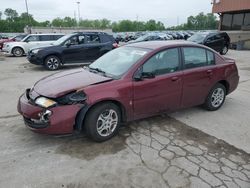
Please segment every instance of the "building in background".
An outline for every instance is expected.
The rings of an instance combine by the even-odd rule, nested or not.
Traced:
[[[229,34],[232,43],[236,44],[238,49],[250,49],[250,0],[214,0],[212,1],[213,7],[213,13],[218,13],[220,17],[220,23],[219,30],[224,31],[225,31]]]

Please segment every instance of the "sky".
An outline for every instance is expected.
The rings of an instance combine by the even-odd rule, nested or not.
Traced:
[[[80,17],[83,19],[99,19],[106,18],[112,21],[117,21],[125,19],[133,20],[146,21],[150,19],[154,19],[162,22],[167,26],[173,26],[179,24],[185,23],[188,16],[192,15],[196,15],[201,12],[210,13],[212,9],[211,0],[27,0],[28,3],[29,13],[33,15],[36,20],[40,21],[51,20],[57,17],[63,17],[67,16],[74,17],[75,14],[78,20],[78,14],[77,1],[81,2],[80,3]],[[0,0],[0,11],[4,12],[5,8],[11,8],[17,10],[18,13],[26,12],[25,0]]]

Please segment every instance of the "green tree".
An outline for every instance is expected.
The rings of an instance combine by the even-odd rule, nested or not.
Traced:
[[[7,20],[14,21],[18,16],[18,15],[17,11],[10,8],[6,8],[8,9],[5,9],[4,13],[6,17]]]
[[[189,16],[187,19],[187,23],[177,26],[169,28],[169,29],[178,30],[202,30],[217,29],[218,27],[218,23],[219,23],[215,15],[211,13],[206,14],[206,15],[203,13],[199,13],[198,15],[194,16]]]

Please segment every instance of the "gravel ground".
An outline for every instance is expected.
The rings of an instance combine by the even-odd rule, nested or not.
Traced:
[[[38,79],[52,73],[28,63],[25,58],[0,57],[0,100],[1,104],[0,113],[0,170],[0,187],[23,187],[27,188],[42,187],[66,187],[70,188],[93,187],[189,187],[197,188],[216,187],[235,187],[250,188],[250,162],[249,141],[249,115],[250,107],[248,82],[250,68],[247,64],[250,57],[250,52],[240,52],[230,51],[229,55],[237,58],[241,76],[241,83],[236,93],[230,95],[224,107],[218,112],[210,113],[198,108],[187,109],[170,115],[164,115],[133,122],[122,127],[118,136],[104,143],[95,143],[87,139],[84,135],[61,137],[35,134],[25,127],[21,117],[16,113],[16,104],[18,98],[25,88],[32,86]],[[235,112],[229,111],[235,108]],[[236,140],[234,133],[238,136]],[[66,69],[75,67],[67,67]]]

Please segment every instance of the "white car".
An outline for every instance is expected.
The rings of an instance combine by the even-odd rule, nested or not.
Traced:
[[[58,34],[54,33],[52,34],[31,34],[27,36],[22,40],[19,42],[12,42],[4,43],[2,51],[7,55],[13,55],[17,57],[20,57],[28,53],[29,49],[45,46],[53,44],[53,41],[55,41],[65,35],[61,34]]]

